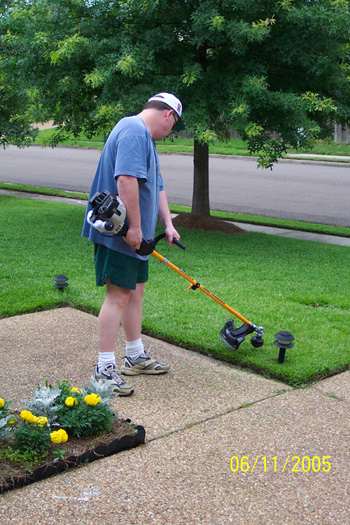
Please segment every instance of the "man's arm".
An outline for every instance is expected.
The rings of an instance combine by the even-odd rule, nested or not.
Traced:
[[[129,226],[128,232],[124,238],[127,243],[134,249],[138,249],[141,245],[142,239],[141,221],[139,205],[139,189],[138,180],[136,177],[124,175],[120,175],[117,179],[118,193],[126,208],[126,215]]]
[[[171,245],[173,238],[180,239],[180,236],[174,227],[172,221],[167,198],[166,193],[163,189],[159,194],[159,208],[158,217],[164,228],[165,233],[168,244]]]

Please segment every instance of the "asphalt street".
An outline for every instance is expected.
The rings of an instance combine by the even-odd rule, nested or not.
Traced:
[[[348,164],[343,165],[334,163],[310,162],[293,160],[280,162],[271,170],[258,169],[256,159],[210,156],[210,205],[212,209],[244,213],[327,224],[350,226],[350,168]],[[13,146],[0,151],[0,181],[27,184],[68,190],[89,191],[91,183],[100,155],[100,150],[60,147],[55,149],[35,147],[20,149]],[[159,159],[169,201],[174,204],[191,205],[193,182],[193,157],[189,155],[162,155]]]

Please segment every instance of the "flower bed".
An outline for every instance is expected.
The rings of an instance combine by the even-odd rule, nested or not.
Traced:
[[[18,413],[10,410],[11,403],[0,398],[0,492],[26,485],[66,470],[79,464],[93,461],[145,443],[145,429],[141,426],[136,426],[129,420],[121,420],[109,405],[111,398],[115,396],[102,381],[96,381],[92,379],[89,385],[80,389],[71,387],[67,381],[63,381],[54,388],[50,385],[39,385],[33,398],[23,402],[27,408]]]

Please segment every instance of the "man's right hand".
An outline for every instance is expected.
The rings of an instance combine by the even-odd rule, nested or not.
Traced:
[[[128,231],[125,237],[124,238],[125,242],[130,245],[133,249],[137,250],[140,246],[142,241],[142,233],[141,228],[135,228],[129,227]]]

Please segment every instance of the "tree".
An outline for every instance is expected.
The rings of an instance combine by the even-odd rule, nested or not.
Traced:
[[[31,116],[30,113],[30,99],[26,90],[21,84],[16,82],[17,72],[16,56],[12,55],[10,51],[12,35],[8,32],[2,32],[1,29],[3,25],[5,12],[10,9],[8,2],[0,0],[0,144],[4,147],[10,142],[20,146],[27,145],[31,143],[37,132],[30,125]]]
[[[164,90],[176,93],[183,100],[186,128],[194,134],[194,188],[192,212],[209,216],[209,176],[208,163],[210,144],[214,139],[226,140],[233,126],[247,142],[250,152],[259,155],[259,167],[271,167],[289,147],[297,148],[317,137],[330,136],[334,120],[344,125],[350,123],[350,50],[349,41],[350,29],[349,0],[46,0],[15,0],[6,7],[0,20],[2,72],[16,56],[16,70],[21,79],[21,86],[30,94],[32,111],[38,122],[53,117],[59,128],[53,142],[57,143],[69,132],[77,134],[83,131],[89,135],[102,131],[107,135],[118,117],[139,111],[142,103],[153,93]]]

